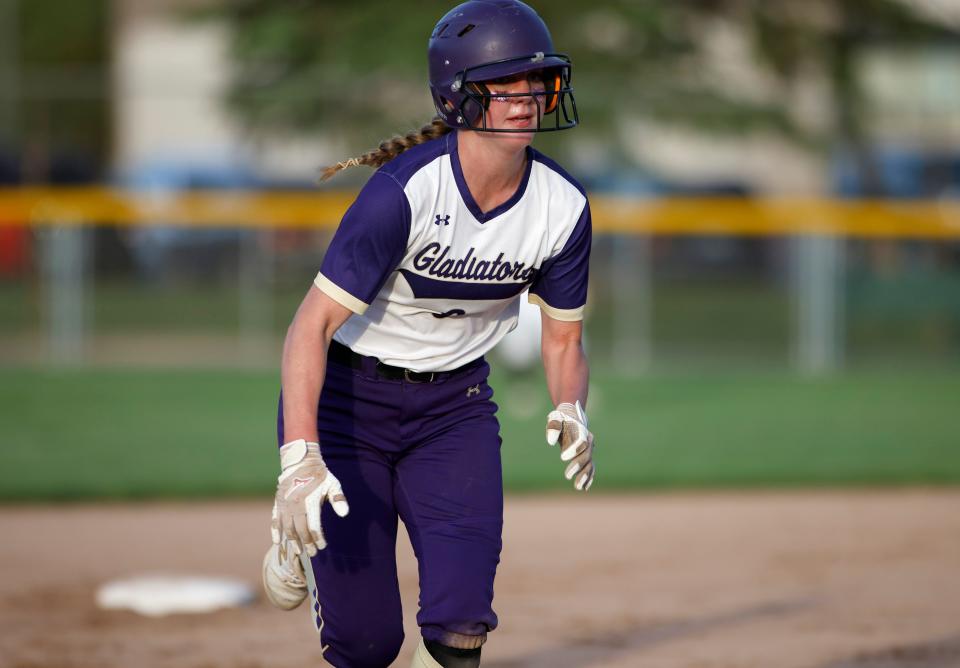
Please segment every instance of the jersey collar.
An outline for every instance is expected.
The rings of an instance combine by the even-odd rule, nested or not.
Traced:
[[[453,131],[446,135],[448,144],[451,166],[456,184],[461,197],[469,210],[479,223],[483,224],[495,218],[509,210],[522,198],[525,193],[531,172],[534,159],[532,147],[526,146],[526,164],[523,176],[514,194],[503,203],[487,212],[483,212],[474,199],[465,181],[459,157],[457,131]]]

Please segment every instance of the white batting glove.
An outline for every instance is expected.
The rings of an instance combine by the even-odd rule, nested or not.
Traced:
[[[547,416],[546,437],[547,443],[552,446],[559,442],[561,446],[561,460],[569,463],[564,471],[567,481],[575,478],[574,487],[579,491],[588,491],[594,481],[595,467],[592,460],[594,436],[587,428],[587,418],[579,401],[574,404],[561,403]]]
[[[328,469],[321,456],[318,443],[298,439],[285,444],[280,448],[281,468],[272,514],[271,535],[274,545],[288,540],[299,555],[304,548],[311,557],[327,546],[321,527],[321,505],[326,499],[339,517],[348,515],[349,507],[339,481]]]

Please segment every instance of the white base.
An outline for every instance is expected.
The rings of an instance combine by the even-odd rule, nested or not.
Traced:
[[[226,608],[236,607],[250,603],[256,598],[252,589],[244,583],[233,579],[195,576],[148,575],[110,582],[100,587],[96,594],[97,605],[104,609],[128,609],[146,616],[161,616],[180,613],[207,613]]]

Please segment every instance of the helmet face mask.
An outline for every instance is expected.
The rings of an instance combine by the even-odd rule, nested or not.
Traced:
[[[489,89],[489,79],[482,81],[475,78],[474,73],[494,65],[506,65],[515,60],[520,65],[528,63],[528,58],[514,59],[467,68],[454,82],[463,93],[457,112],[457,127],[474,131],[513,133],[546,132],[568,129],[577,126],[579,119],[570,79],[571,70],[568,57],[562,54],[548,54],[553,58],[563,59],[569,64],[564,67],[553,67],[543,71],[544,92],[491,93]],[[536,127],[516,129],[489,127],[487,121],[487,111],[492,100],[505,101],[513,98],[532,99],[536,107]],[[541,70],[528,70],[517,74],[538,72]]]
[[[528,6],[516,0],[471,0],[453,9],[440,19],[429,41],[430,88],[438,114],[449,127],[486,132],[521,133],[556,131],[575,127],[579,121],[571,80],[572,64],[569,56],[554,52],[551,35],[541,18]],[[505,99],[514,97],[532,99],[537,106],[536,127],[518,129],[490,127],[486,112],[494,98]],[[486,83],[536,72],[541,73],[546,93],[523,92],[491,94]]]

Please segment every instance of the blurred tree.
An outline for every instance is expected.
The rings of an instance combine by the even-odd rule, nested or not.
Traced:
[[[0,75],[4,83],[0,98],[3,109],[0,140],[12,145],[15,151],[23,156],[23,174],[28,180],[87,180],[93,178],[109,156],[110,130],[110,3],[105,0],[85,0],[67,3],[57,0],[0,0]]]
[[[840,141],[865,151],[863,98],[856,65],[865,48],[880,43],[905,43],[955,37],[955,33],[897,0],[608,0],[585,4],[572,0],[554,0],[535,4],[553,32],[556,46],[573,57],[577,97],[585,132],[605,138],[614,147],[618,118],[646,117],[724,134],[768,129],[807,146],[823,146]],[[253,130],[320,130],[371,144],[380,133],[409,129],[434,113],[426,89],[426,41],[435,21],[451,6],[450,1],[427,0],[402,6],[386,0],[343,3],[318,0],[217,0],[200,15],[227,21],[231,36],[231,52],[237,68],[229,93],[229,103]],[[754,78],[769,86],[760,91],[732,85],[717,67],[716,35],[734,34],[753,57]],[[811,126],[797,114],[793,96],[780,93],[797,89],[809,78],[829,81],[831,120],[826,127]]]
[[[367,0],[355,3],[325,2],[321,0],[297,0],[279,3],[268,0],[218,0],[213,6],[190,15],[225,20],[231,31],[230,53],[237,68],[226,101],[253,130],[321,130],[334,135],[363,136],[371,142],[370,131],[390,131],[425,121],[432,115],[432,104],[425,90],[425,45],[432,23],[446,9],[448,2],[427,1],[399,10],[397,3],[386,0]]]
[[[869,115],[859,66],[868,50],[881,46],[922,47],[933,43],[952,44],[956,49],[960,35],[956,27],[918,10],[917,3],[910,0],[805,0],[802,4],[785,0],[700,0],[714,11],[746,15],[753,50],[762,64],[788,85],[812,71],[828,83],[830,118],[825,137],[831,146],[851,152],[858,164],[867,195],[882,195],[884,187],[874,160],[866,128]]]

